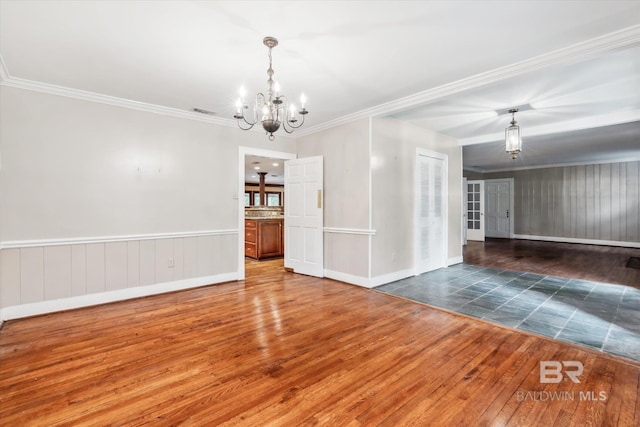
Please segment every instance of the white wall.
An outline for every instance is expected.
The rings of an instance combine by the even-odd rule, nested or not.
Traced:
[[[180,285],[209,283],[217,279],[230,280],[238,270],[237,257],[223,255],[237,252],[238,204],[238,148],[242,145],[295,153],[294,139],[279,136],[275,142],[269,142],[261,132],[244,132],[236,128],[2,86],[0,90],[0,149],[2,164],[0,175],[0,237],[3,247],[0,256],[0,307],[11,307],[176,282]],[[175,267],[167,267],[171,257]]]
[[[376,286],[413,274],[413,239],[414,171],[417,147],[423,148],[449,155],[448,184],[449,188],[448,258],[451,263],[462,262],[461,210],[462,150],[455,139],[390,118],[375,118],[361,120],[298,139],[298,157],[324,155],[325,179],[325,274],[329,277],[364,286]]]
[[[311,135],[298,138],[297,143],[298,158],[322,155],[324,159],[324,228],[331,230],[324,233],[324,247],[325,275],[353,283],[368,279],[369,269],[368,257],[370,218],[369,191],[370,187],[369,172],[370,158],[369,135],[369,119],[363,119]]]
[[[413,269],[414,209],[415,200],[414,175],[416,156],[416,148],[422,148],[448,155],[448,258],[451,263],[462,262],[461,210],[462,204],[462,151],[456,139],[391,118],[377,118],[373,120],[372,146],[373,228],[377,231],[372,241],[372,277],[400,274]]]
[[[325,275],[369,287],[392,280],[412,266],[412,219],[407,215],[413,203],[413,165],[416,146],[449,154],[449,259],[461,256],[460,216],[461,152],[455,140],[390,119],[364,119],[295,140],[281,136],[269,143],[262,132],[249,132],[209,123],[3,86],[0,93],[0,149],[2,164],[0,171],[0,318],[12,318],[219,282],[238,278],[238,257],[228,255],[239,253],[238,242],[238,147],[243,146],[293,153],[301,157],[321,155],[325,158]]]

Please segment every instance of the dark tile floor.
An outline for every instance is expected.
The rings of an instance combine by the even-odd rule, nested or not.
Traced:
[[[380,291],[404,297],[511,327],[589,347],[640,362],[640,290],[627,286],[593,282],[463,264],[453,266],[377,287]]]

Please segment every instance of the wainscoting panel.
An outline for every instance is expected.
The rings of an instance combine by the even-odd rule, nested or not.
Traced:
[[[155,251],[155,282],[161,283],[173,281],[174,279],[174,268],[173,264],[169,265],[170,262],[174,263],[174,239],[164,239],[155,241],[156,246]]]
[[[188,237],[183,239],[183,253],[184,265],[183,270],[184,278],[187,279],[193,278],[198,276],[197,271],[198,262],[197,253],[197,237]]]
[[[20,258],[20,278],[21,282],[20,295],[20,303],[30,303],[44,301],[44,252],[42,247],[39,248],[35,247],[33,248],[26,248],[21,251]]]
[[[175,280],[180,280],[184,278],[184,239],[178,238],[173,240],[173,257],[174,261],[173,278]]]
[[[139,252],[140,278],[140,286],[149,285],[155,283],[156,265],[155,267],[156,259],[155,251],[156,247],[154,240],[145,240],[140,242]]]
[[[71,246],[65,244],[64,246],[44,247],[44,300],[67,298],[72,296],[72,282],[71,277],[72,273],[71,264]]]
[[[86,244],[86,273],[87,277],[86,282],[87,290],[87,294],[93,294],[107,291],[106,290],[105,277],[105,244],[103,243]]]
[[[103,242],[58,244],[43,241],[43,246],[37,246],[32,240],[23,248],[12,242],[13,247],[0,250],[0,287],[2,307],[9,313],[36,313],[45,312],[51,307],[75,307],[84,302],[100,303],[102,294],[109,301],[123,297],[170,290],[237,278],[236,250],[237,230],[224,230],[218,233],[208,232],[198,236],[147,238],[139,240],[107,240]],[[142,287],[154,286],[148,291],[143,291]]]
[[[210,272],[214,271],[214,251],[213,236],[200,236],[196,238],[197,240],[197,255],[198,265],[197,276],[206,276]]]
[[[71,278],[72,296],[81,296],[87,294],[87,289],[86,282],[87,278],[86,269],[87,265],[86,260],[86,245],[78,244],[80,245],[71,245],[71,268],[72,274]],[[12,283],[21,283],[18,281],[16,282],[9,282]],[[16,262],[19,264],[19,257]],[[2,250],[3,254],[6,250]],[[8,305],[15,305],[13,304],[5,304]]]
[[[127,288],[128,274],[128,251],[127,242],[111,242],[105,244],[105,285],[106,291],[109,291]]]
[[[139,253],[140,241],[127,241],[127,259],[128,263],[127,268],[127,286],[130,288],[136,287],[140,285],[140,272]]]
[[[2,296],[1,300],[3,306],[10,306],[20,304],[21,294],[21,286],[15,286],[21,283],[20,266],[20,249],[5,249],[0,252],[0,292],[2,292]]]
[[[369,261],[368,257],[362,255],[368,253],[369,249],[369,245],[370,235],[362,233],[324,233],[324,264],[325,270],[331,272],[332,276],[326,276],[347,282],[361,285],[368,282],[370,276],[369,271]],[[355,281],[347,278],[361,278],[364,282]],[[342,278],[338,278],[334,273],[340,273]]]

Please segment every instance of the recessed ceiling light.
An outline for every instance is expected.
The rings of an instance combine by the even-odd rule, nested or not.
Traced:
[[[256,170],[260,170],[260,167],[259,166],[255,166],[254,169]]]
[[[280,166],[278,165],[280,164],[276,163],[271,164],[275,167]]]

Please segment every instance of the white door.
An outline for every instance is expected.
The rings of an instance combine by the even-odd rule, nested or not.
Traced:
[[[461,228],[462,226],[463,245],[467,245],[467,201],[468,197],[467,190],[467,178],[463,177],[462,188],[462,195],[463,200],[462,209],[462,223]]]
[[[285,226],[284,238],[285,242],[285,267],[292,268],[294,272],[323,278],[323,157],[312,157],[285,161],[285,191],[286,197],[284,210],[285,214],[284,222]]]
[[[420,153],[417,157],[416,172],[416,220],[417,226],[415,238],[416,244],[415,250],[416,256],[416,275],[439,268],[446,267],[447,257],[447,223],[446,158],[431,157]]]
[[[511,185],[509,180],[487,180],[485,183],[485,198],[486,202],[485,215],[485,237],[510,238],[511,231],[510,224],[510,192]]]
[[[467,240],[482,241],[485,241],[484,224],[484,181],[480,180],[469,180],[467,183]]]

